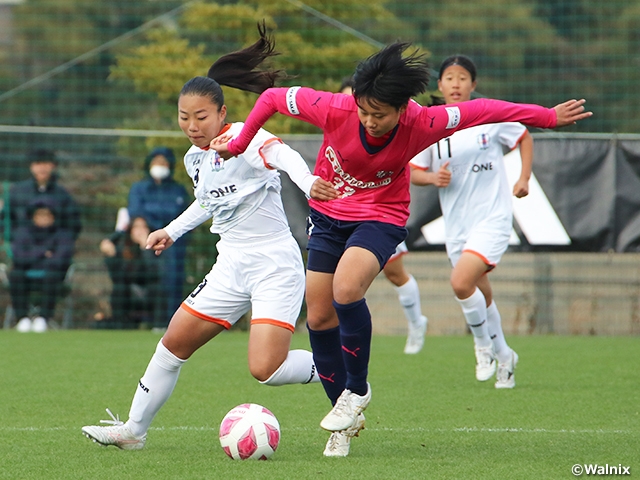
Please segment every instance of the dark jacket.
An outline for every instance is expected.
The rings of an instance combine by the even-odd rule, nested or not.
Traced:
[[[31,223],[29,225],[21,226],[13,230],[13,238],[11,243],[13,255],[13,262],[14,268],[25,270],[54,270],[65,273],[71,263],[74,252],[74,240],[69,230],[59,228],[55,225],[45,228],[40,228]],[[48,250],[53,254],[49,257],[45,256]]]
[[[142,286],[148,286],[159,282],[160,276],[160,260],[152,250],[144,250],[130,240],[128,236],[128,232],[116,232],[109,238],[114,244],[116,248],[116,255],[113,257],[105,257],[105,262],[111,278],[114,283],[136,284]]]
[[[160,147],[153,150],[145,159],[145,168],[146,178],[133,184],[129,193],[128,208],[130,218],[142,217],[146,219],[151,231],[155,231],[164,227],[184,211],[190,202],[187,190],[173,179],[173,175],[176,160],[171,149]],[[150,162],[156,156],[162,154],[169,161],[171,174],[158,185],[149,175]]]
[[[37,183],[33,178],[15,183],[10,188],[8,211],[9,211],[12,237],[17,228],[32,224],[31,219],[28,213],[29,205],[40,200],[45,200],[52,205],[56,212],[57,226],[61,229],[65,229],[69,231],[73,240],[77,239],[82,227],[80,213],[76,202],[66,189],[57,183],[55,172],[50,181],[42,191],[38,187]]]

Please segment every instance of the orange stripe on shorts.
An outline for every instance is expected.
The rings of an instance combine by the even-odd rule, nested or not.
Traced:
[[[272,319],[266,318],[251,319],[251,324],[265,324],[272,325],[284,328],[289,330],[294,333],[295,327],[288,323]]]
[[[223,326],[227,330],[231,328],[231,324],[225,320],[214,317],[208,316],[195,310],[183,302],[180,307],[192,315],[203,320]]]

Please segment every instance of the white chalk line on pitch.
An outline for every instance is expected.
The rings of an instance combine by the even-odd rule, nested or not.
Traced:
[[[626,434],[639,433],[628,430],[623,430],[615,429],[611,430],[605,429],[556,429],[534,428],[499,428],[477,427],[461,427],[448,429],[434,428],[436,429],[424,428],[417,428],[367,427],[366,430],[373,432],[379,431],[404,433],[409,432],[440,433],[519,433],[530,434],[534,433],[545,434]],[[0,427],[0,432],[39,432],[62,431],[72,431],[76,430],[80,431],[80,427]],[[173,426],[175,427],[151,427],[150,430],[155,431],[218,431],[218,427]],[[315,431],[321,429],[309,428],[290,427],[281,429],[284,431]]]

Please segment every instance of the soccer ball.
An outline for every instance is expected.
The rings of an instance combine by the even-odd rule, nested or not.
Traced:
[[[278,420],[267,408],[256,404],[242,404],[229,411],[222,420],[219,432],[220,443],[225,453],[231,458],[237,460],[244,460],[248,459],[265,460],[272,456],[280,442],[280,429]]]

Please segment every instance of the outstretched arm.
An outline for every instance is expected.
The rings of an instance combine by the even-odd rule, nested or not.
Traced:
[[[287,172],[292,181],[309,197],[319,200],[331,200],[338,197],[338,192],[334,189],[332,184],[311,173],[305,161],[299,153],[278,139],[274,137],[260,148],[259,152],[265,164],[269,167]]]
[[[244,152],[258,131],[273,114],[280,113],[310,123],[320,128],[324,127],[326,117],[333,94],[329,92],[318,91],[304,87],[292,87],[288,88],[270,88],[261,94],[248,117],[240,134],[230,142],[228,137],[220,137],[213,140],[210,146],[217,151],[220,156],[225,159],[238,155]]]
[[[556,128],[575,124],[579,121],[587,118],[593,115],[593,113],[585,110],[584,104],[586,101],[585,99],[577,100],[573,99],[557,105],[554,108],[557,119]]]

